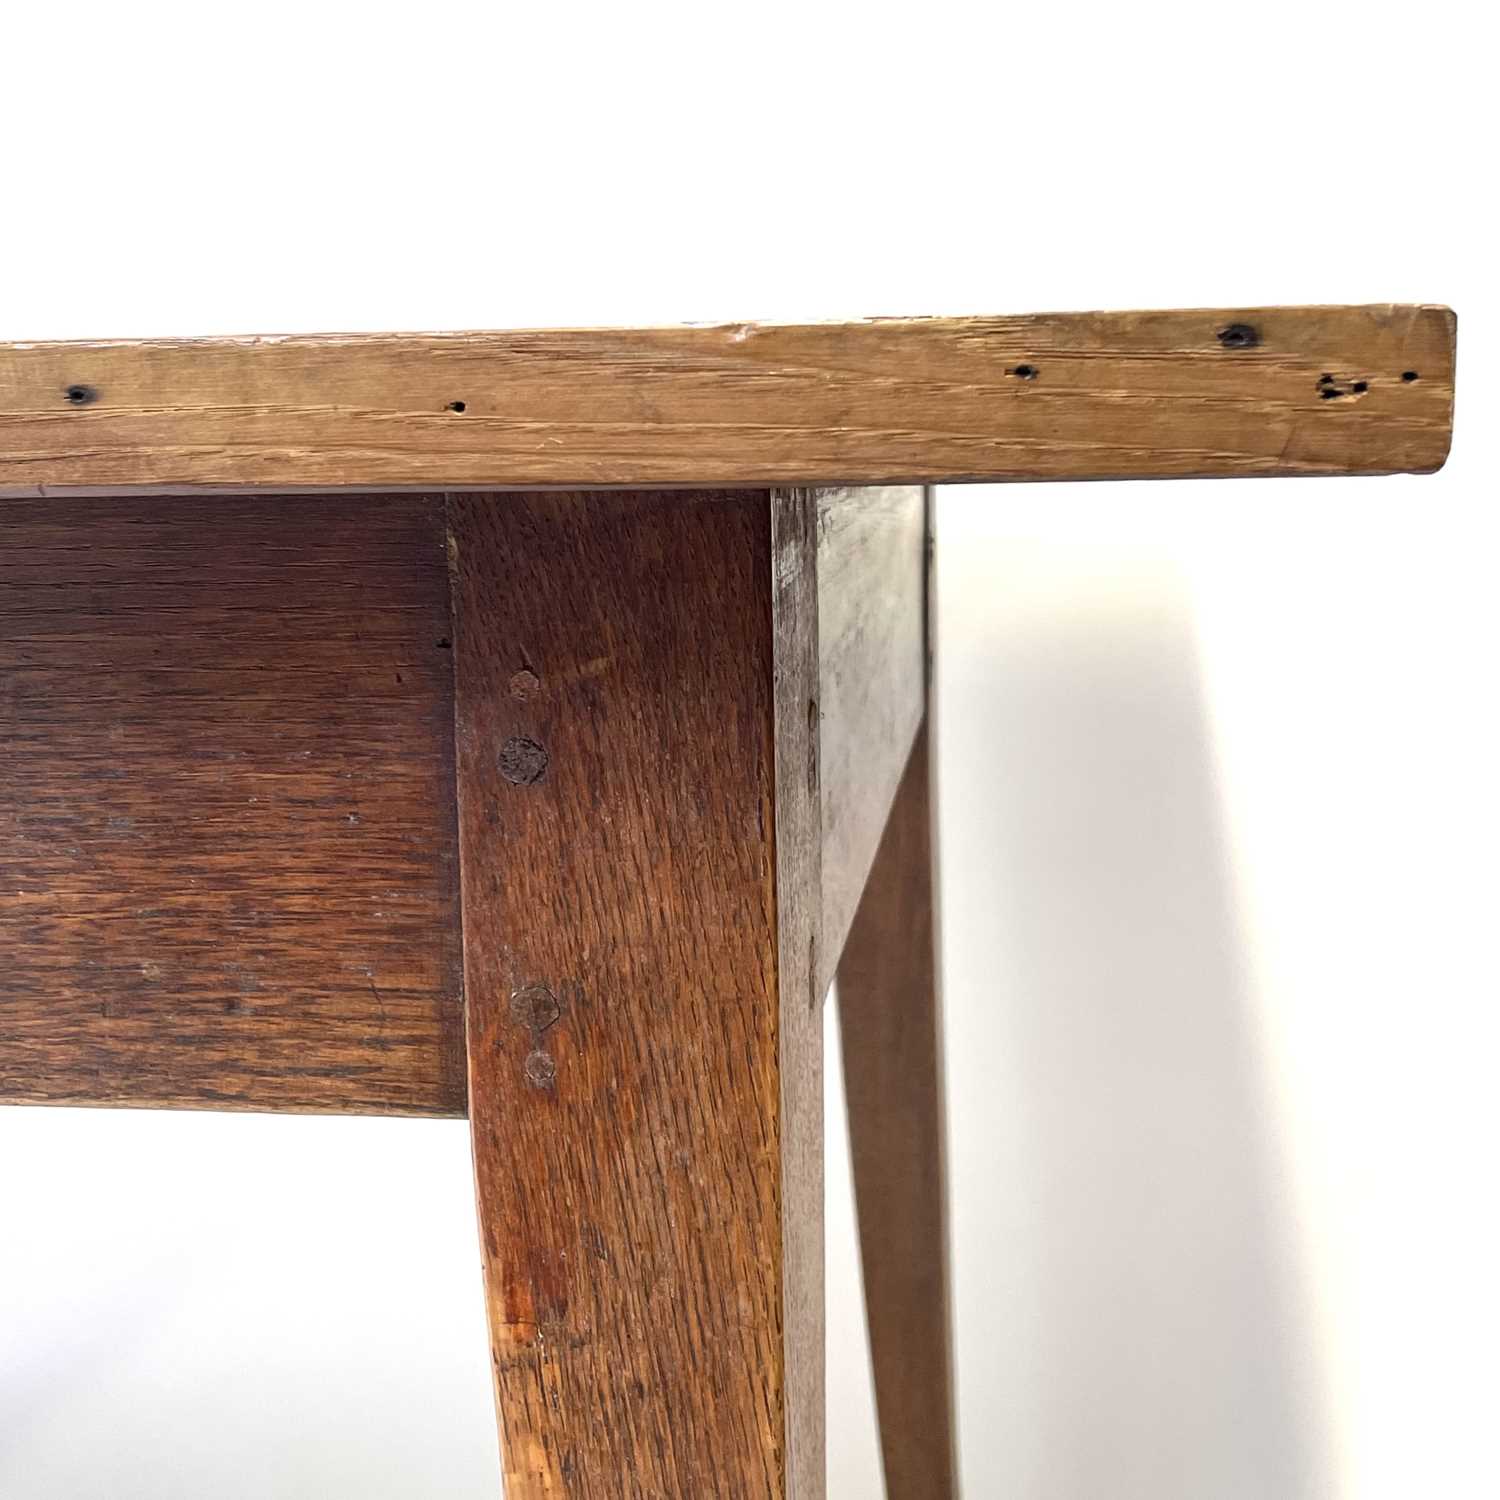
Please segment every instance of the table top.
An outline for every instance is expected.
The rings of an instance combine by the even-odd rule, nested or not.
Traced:
[[[0,495],[145,491],[737,486],[1424,472],[1441,466],[1451,439],[1456,318],[1443,306],[1378,305],[874,320],[849,323],[424,334],[363,334],[0,345]]]

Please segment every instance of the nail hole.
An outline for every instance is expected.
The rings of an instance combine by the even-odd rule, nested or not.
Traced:
[[[461,414],[466,411],[466,402],[459,400],[448,402],[447,410],[451,412]]]
[[[1320,397],[1325,400],[1337,399],[1342,394],[1338,389],[1330,387],[1325,387],[1319,393]]]
[[[1369,390],[1368,382],[1364,381],[1356,381],[1352,387],[1352,391],[1356,394],[1364,394]]]
[[[1259,336],[1256,328],[1244,323],[1233,323],[1217,331],[1217,338],[1223,347],[1233,349],[1243,349],[1256,347],[1259,343]]]
[[[1027,381],[1034,380],[1039,372],[1035,366],[1023,363],[1016,366],[1013,372],[1016,378]]]
[[[1418,372],[1414,370],[1408,370],[1403,372],[1400,378],[1405,383],[1411,383],[1416,382],[1419,378]]]
[[[438,639],[435,644],[437,649],[451,649],[451,642],[449,638],[445,637]]]
[[[84,406],[92,403],[98,399],[98,393],[96,389],[86,384],[72,384],[65,389],[64,395],[67,402],[75,406]]]
[[[1318,384],[1324,386],[1333,384],[1334,380],[1334,376],[1330,373],[1325,373],[1320,376]]]

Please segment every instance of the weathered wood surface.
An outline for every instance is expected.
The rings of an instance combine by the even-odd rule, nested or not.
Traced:
[[[833,974],[926,707],[926,494],[921,487],[822,490],[818,498],[818,598],[823,929],[819,984],[824,990]]]
[[[1435,469],[1449,450],[1456,323],[1447,308],[1386,305],[888,320],[844,324],[223,339],[0,345],[0,495],[121,488],[479,487],[870,484],[938,481],[1368,473]]]
[[[790,911],[778,784],[776,644],[788,631],[785,613],[814,607],[785,574],[773,599],[773,554],[790,573],[810,571],[810,524],[800,553],[773,531],[772,498],[763,494],[455,497],[450,502],[457,682],[457,754],[471,1114],[506,1491],[514,1497],[724,1496],[726,1500],[806,1500],[822,1492],[821,1420],[789,1409],[822,1385],[799,1361],[822,1360],[820,1292],[803,1263],[822,1233],[790,1224],[793,1213],[821,1214],[809,1123],[819,1064],[806,954],[789,989],[782,925],[809,921]],[[817,805],[806,752],[795,770],[806,806]],[[805,648],[786,685],[799,694],[813,673]],[[816,883],[800,899],[815,913]],[[797,701],[806,740],[809,706]]]
[[[18,935],[5,996],[0,1099],[460,1113],[466,1108],[452,882],[451,747],[445,735],[450,669],[437,499],[249,499],[230,514],[203,500],[130,497],[12,504],[10,545],[0,556],[0,719],[7,737],[0,856],[26,892],[0,891],[0,929]],[[817,496],[818,631],[808,633],[806,549],[777,574],[804,601],[781,617],[799,635],[783,649],[783,676],[816,651],[819,749],[810,749],[805,712],[779,724],[783,757],[817,756],[822,844],[788,807],[777,830],[802,829],[801,879],[824,891],[813,985],[826,990],[922,710],[922,499],[916,488],[823,492]],[[352,937],[339,918],[394,925],[361,962],[338,946]],[[395,982],[394,950],[427,967],[422,1001]],[[369,894],[413,879],[425,859],[440,884],[369,904]],[[81,926],[79,882],[87,881],[109,912]],[[787,490],[778,501],[786,527],[806,497]],[[194,860],[213,860],[211,882]]]
[[[770,590],[774,679],[774,748],[777,986],[781,1105],[781,1172],[779,1198],[783,1239],[782,1294],[785,1352],[786,1495],[801,1500],[824,1496],[826,1483],[824,1172],[822,923],[820,782],[818,507],[815,494],[803,488],[772,493]]]
[[[458,1114],[465,1109],[451,744],[452,674],[441,499],[414,495],[317,499],[245,499],[229,508],[196,498],[33,501],[6,506],[0,574],[0,1101]]]
[[[958,1493],[948,1287],[941,1010],[936,962],[936,916],[928,734],[917,738],[838,970],[838,1004],[865,1293],[888,1500],[954,1500]]]

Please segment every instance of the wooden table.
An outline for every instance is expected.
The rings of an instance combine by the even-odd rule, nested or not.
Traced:
[[[1380,306],[893,321],[846,324],[0,346],[0,944],[0,1101],[470,1116],[506,1492],[513,1497],[814,1497],[823,1495],[822,998],[837,973],[865,1278],[887,1481],[893,1500],[956,1494],[944,1238],[942,1108],[930,816],[927,484],[968,480],[1361,474],[1437,469],[1451,437],[1455,319],[1445,308]]]

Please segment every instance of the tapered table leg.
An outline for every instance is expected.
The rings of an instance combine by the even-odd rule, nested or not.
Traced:
[[[761,492],[733,494],[564,494],[451,497],[449,515],[455,627],[456,733],[470,1105],[506,1495],[673,1499],[814,1500],[823,1493],[821,1035],[812,979],[817,917],[816,646],[810,496]]]
[[[937,978],[929,735],[926,727],[918,736],[838,967],[838,1000],[864,1280],[888,1500],[953,1500],[957,1486],[945,1220],[942,1040]]]

